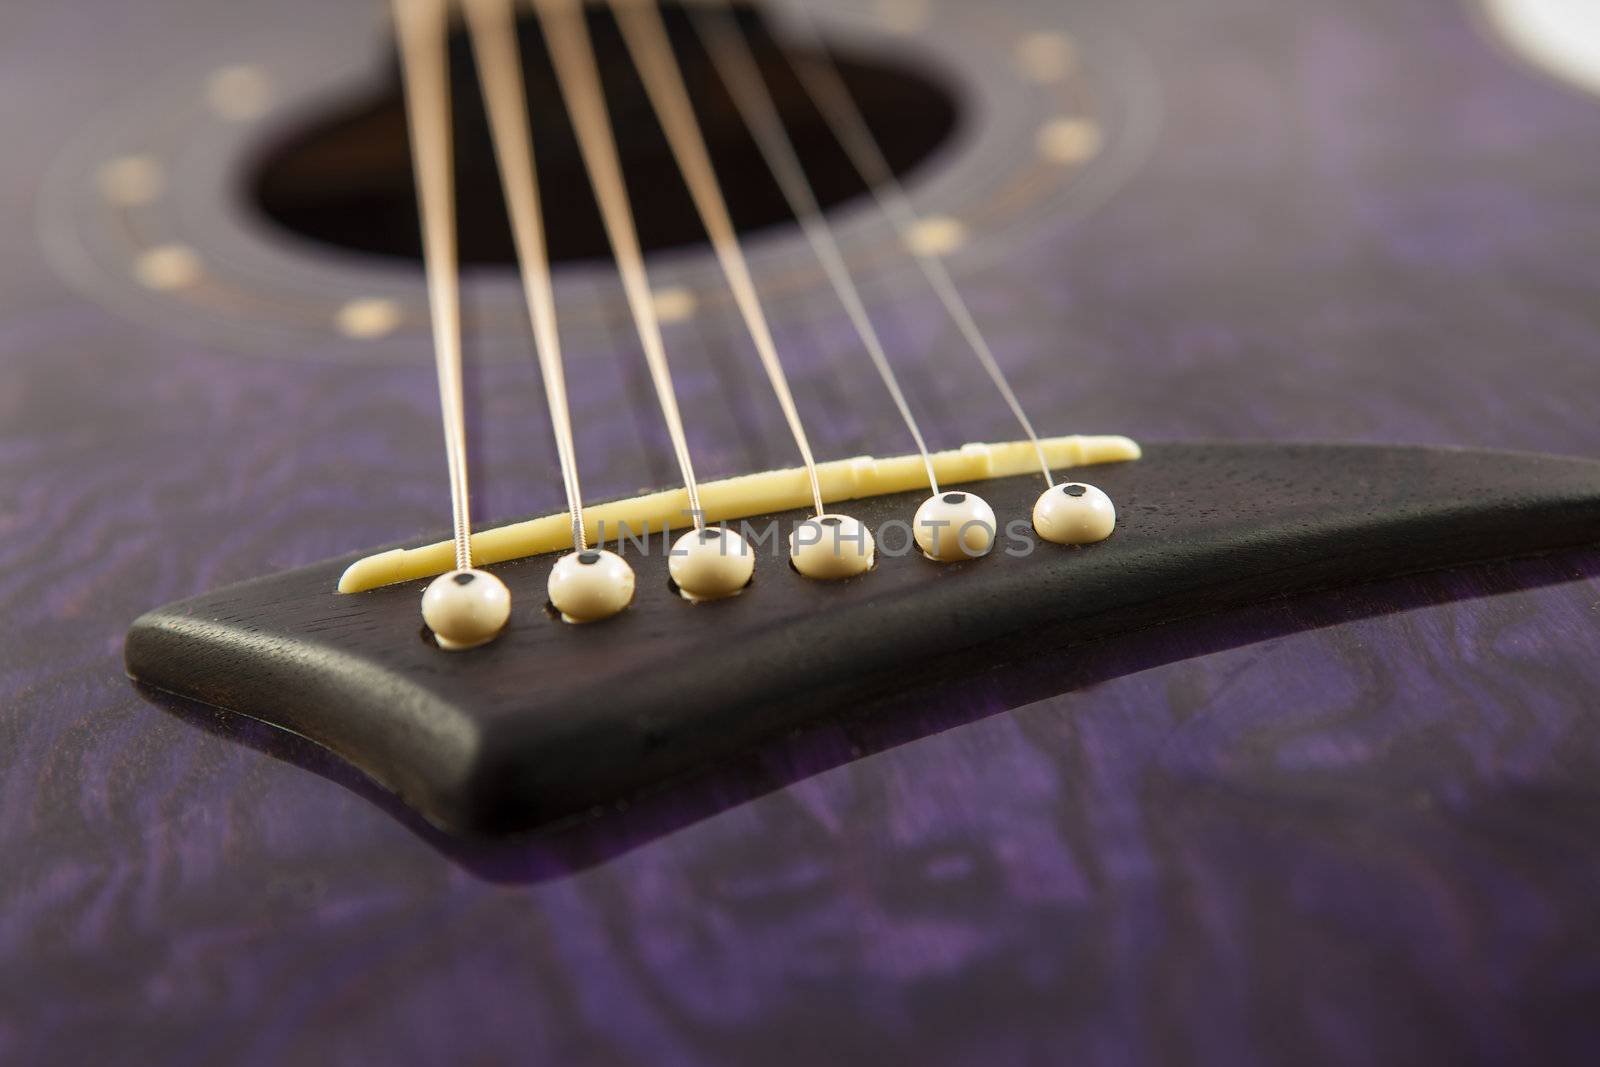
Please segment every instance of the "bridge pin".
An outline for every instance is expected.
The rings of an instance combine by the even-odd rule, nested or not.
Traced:
[[[1116,521],[1115,507],[1109,496],[1096,487],[1082,483],[1057,484],[1040,495],[1033,509],[1033,526],[1039,536],[1045,540],[1062,544],[1084,544],[1104,540],[1113,532]]]
[[[791,561],[798,572],[809,578],[826,580],[848,578],[865,572],[872,567],[875,559],[875,543],[870,531],[858,520],[844,515],[826,514],[804,521],[795,527],[790,538]]]
[[[984,555],[991,549],[995,538],[996,520],[992,508],[981,497],[969,492],[953,491],[940,493],[930,497],[918,508],[913,523],[915,539],[925,555],[936,562],[952,562]]]
[[[550,600],[565,621],[575,623],[598,621],[616,614],[628,606],[634,594],[635,577],[631,567],[617,554],[605,549],[586,549],[565,555],[557,561],[548,579],[547,588]]]
[[[505,625],[510,614],[510,595],[506,586],[494,575],[482,570],[469,569],[446,572],[430,583],[422,598],[422,616],[441,648],[453,651],[466,650],[492,641]]]
[[[745,538],[735,531],[716,526],[687,531],[673,544],[668,562],[669,573],[683,596],[690,601],[714,600],[737,594],[751,581],[754,568],[754,553]]]

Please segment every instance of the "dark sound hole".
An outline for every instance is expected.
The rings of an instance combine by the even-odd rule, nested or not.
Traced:
[[[252,172],[251,195],[268,218],[294,232],[334,246],[387,256],[420,259],[420,242],[398,68],[392,59],[381,92],[323,117],[269,148]],[[703,243],[705,234],[612,17],[591,6],[588,16],[640,234],[646,251]],[[551,254],[559,262],[610,256],[610,251],[536,21],[529,18],[518,24]],[[792,215],[686,17],[676,4],[662,8],[736,225],[744,233],[792,220]],[[457,189],[461,258],[470,264],[511,264],[515,259],[470,48],[459,27],[451,41]],[[882,56],[842,53],[836,56],[894,170],[904,174],[948,139],[958,119],[954,97],[923,74]],[[808,58],[772,39],[757,12],[742,7],[739,16],[823,207],[855,198],[867,191],[788,66]]]

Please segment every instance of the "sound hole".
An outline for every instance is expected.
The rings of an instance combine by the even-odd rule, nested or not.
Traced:
[[[379,93],[323,114],[268,148],[251,172],[251,197],[269,219],[293,232],[329,245],[383,256],[420,259],[420,243],[397,61],[391,59]],[[705,235],[614,21],[601,7],[590,7],[588,18],[645,251],[701,244]],[[610,257],[610,250],[536,20],[527,16],[518,24],[552,260],[560,262]],[[662,8],[737,227],[746,233],[791,221],[792,215],[680,6],[666,3]],[[884,56],[841,51],[836,56],[895,172],[907,173],[949,139],[959,119],[954,95],[927,74]],[[468,264],[512,264],[515,258],[470,47],[460,26],[450,40],[461,257]],[[821,204],[829,208],[867,192],[788,66],[807,57],[773,38],[757,12],[742,7],[738,15],[764,70]]]

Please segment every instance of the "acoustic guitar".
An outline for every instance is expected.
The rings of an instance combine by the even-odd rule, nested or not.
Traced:
[[[6,106],[0,286],[5,642],[0,658],[0,1063],[1592,1063],[1600,1052],[1600,583],[1600,22],[1556,0],[1344,0],[1340,3],[883,0],[415,0],[257,5],[76,2],[11,9],[0,21]]]

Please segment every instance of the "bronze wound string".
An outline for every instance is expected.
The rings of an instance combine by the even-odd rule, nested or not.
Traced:
[[[628,304],[685,486],[695,527],[703,528],[703,509],[636,226],[623,176],[615,134],[608,114],[597,64],[584,20],[581,0],[534,0],[565,105],[574,126],[580,150],[618,270]]]
[[[394,0],[393,10],[399,47],[406,114],[415,173],[430,313],[453,516],[453,549],[457,569],[471,568],[471,526],[462,375],[461,330],[453,186],[449,88],[447,70],[445,0]]]
[[[825,514],[814,457],[723,195],[662,19],[652,0],[610,0],[625,41],[698,212],[806,468],[817,515]]]
[[[504,191],[543,384],[555,439],[575,550],[587,549],[580,485],[537,179],[537,164],[529,121],[511,0],[465,0],[464,8],[488,114],[492,143]]]
[[[932,493],[939,493],[937,480],[923,435],[912,412],[829,224],[825,221],[813,189],[746,38],[729,9],[723,3],[692,9],[692,22],[727,89],[849,317],[871,361],[887,389],[922,458]]]

